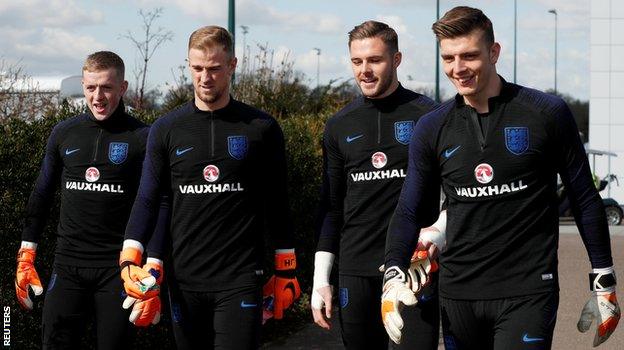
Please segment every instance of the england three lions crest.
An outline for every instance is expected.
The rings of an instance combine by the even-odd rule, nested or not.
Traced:
[[[116,142],[111,142],[109,145],[109,152],[108,156],[110,161],[115,164],[120,164],[127,160],[129,146],[128,143]]]
[[[228,136],[228,151],[231,157],[237,160],[241,160],[245,158],[248,150],[248,142],[246,136]]]
[[[505,133],[505,143],[506,147],[511,153],[516,155],[520,155],[527,151],[529,147],[529,131],[528,127],[507,127],[504,129]]]
[[[394,123],[395,129],[395,138],[400,144],[408,145],[412,135],[414,127],[414,121],[400,121]]]

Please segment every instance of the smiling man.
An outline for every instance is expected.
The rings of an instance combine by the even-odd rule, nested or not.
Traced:
[[[265,113],[232,98],[229,93],[230,81],[237,64],[231,36],[223,27],[207,26],[194,31],[189,38],[188,61],[194,88],[194,99],[158,119],[150,132],[145,162],[139,191],[126,232],[126,238],[120,260],[123,279],[134,278],[145,242],[150,238],[158,210],[157,197],[169,193],[173,202],[171,217],[171,270],[168,275],[174,335],[178,349],[209,349],[214,348],[255,349],[259,346],[263,298],[264,244],[266,234],[271,236],[276,247],[275,274],[264,287],[267,296],[272,295],[274,317],[279,319],[301,292],[295,275],[296,261],[291,239],[291,228],[287,195],[286,161],[283,134],[276,120]]]
[[[328,120],[323,137],[323,175],[322,204],[323,221],[315,258],[314,282],[311,306],[315,323],[329,330],[332,311],[332,290],[329,277],[335,256],[339,254],[339,317],[344,345],[348,349],[388,349],[388,339],[379,313],[382,288],[382,274],[378,268],[382,264],[387,227],[406,173],[408,147],[416,121],[436,105],[431,99],[402,87],[397,78],[397,69],[402,60],[396,32],[386,24],[374,21],[367,21],[355,27],[349,34],[349,49],[354,79],[363,94]],[[392,339],[406,349],[437,349],[439,316],[436,287],[428,287],[422,294],[417,307],[406,309],[403,315],[410,332],[401,339]]]
[[[126,223],[138,187],[148,130],[146,125],[126,114],[122,100],[128,84],[124,79],[124,62],[114,52],[103,51],[90,54],[84,63],[82,85],[89,112],[61,122],[55,126],[49,138],[39,176],[28,202],[26,222],[22,235],[22,243],[18,255],[18,264],[15,284],[18,301],[24,309],[32,309],[33,303],[29,296],[29,287],[39,296],[44,290],[34,266],[37,244],[41,235],[59,183],[61,187],[61,205],[54,263],[44,302],[42,332],[44,349],[79,349],[83,331],[92,314],[96,317],[97,349],[124,349],[131,346],[127,339],[129,311],[121,309],[123,287],[119,279],[117,261]]]
[[[558,224],[557,173],[569,192],[578,228],[586,247],[593,270],[589,277],[592,294],[582,313],[577,328],[586,332],[594,319],[597,324],[594,346],[606,341],[618,323],[620,312],[615,293],[615,280],[608,228],[602,201],[596,190],[573,116],[564,101],[558,97],[507,82],[497,74],[496,65],[502,47],[494,40],[492,23],[480,10],[468,7],[455,7],[431,26],[439,43],[445,73],[457,90],[457,96],[420,119],[410,146],[407,177],[389,229],[385,264],[400,270],[407,269],[412,251],[418,242],[416,232],[429,221],[431,206],[439,201],[437,188],[440,183],[448,201],[447,247],[440,255],[440,305],[446,349],[550,349],[556,320],[559,297],[557,265]],[[406,288],[396,282],[393,287],[398,293]],[[387,284],[401,275],[386,275]]]

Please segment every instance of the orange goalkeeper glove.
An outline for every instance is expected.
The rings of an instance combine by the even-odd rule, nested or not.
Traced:
[[[269,298],[273,295],[273,314],[276,319],[283,319],[283,314],[285,309],[289,308],[300,295],[301,293],[300,287],[295,275],[296,263],[296,258],[294,249],[277,249],[275,255],[275,273],[263,287],[263,298]]]
[[[159,288],[156,282],[156,278],[152,276],[149,272],[141,268],[142,256],[143,248],[140,242],[133,240],[125,240],[123,246],[120,256],[119,262],[121,270],[121,277],[124,283],[124,288],[127,295],[133,298],[144,300],[156,296],[159,292]]]
[[[22,243],[22,248],[18,250],[17,261],[17,269],[15,281],[15,287],[17,299],[19,303],[24,309],[29,310],[33,309],[33,303],[29,295],[29,287],[31,288],[36,296],[41,295],[43,291],[43,288],[39,277],[34,266],[34,262],[36,255],[36,245],[33,243],[29,243],[26,248]]]
[[[126,297],[123,304],[123,308],[126,309],[133,305],[131,313],[128,320],[135,325],[141,327],[146,327],[152,324],[156,324],[159,322],[161,314],[161,303],[159,295],[158,295],[142,300],[138,300],[130,296]],[[156,279],[156,286],[160,286],[164,277],[163,269],[161,260],[153,258],[148,258],[146,263],[143,267],[143,270],[146,271]]]

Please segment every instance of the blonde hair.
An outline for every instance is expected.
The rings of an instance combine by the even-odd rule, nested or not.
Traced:
[[[205,26],[194,31],[191,35],[189,39],[188,49],[195,49],[204,50],[218,46],[222,46],[230,57],[234,57],[233,39],[230,33],[224,28],[217,26]]]
[[[98,51],[87,56],[82,71],[95,72],[106,70],[112,68],[116,70],[118,77],[122,80],[124,80],[125,70],[125,66],[123,60],[116,54],[110,51]]]

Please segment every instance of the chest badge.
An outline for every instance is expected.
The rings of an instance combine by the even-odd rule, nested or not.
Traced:
[[[377,152],[372,155],[371,160],[372,164],[376,169],[380,169],[384,167],[387,163],[387,157],[385,153],[381,152]]]
[[[394,123],[395,134],[395,138],[400,144],[408,145],[412,135],[414,127],[414,121],[400,121]]]
[[[94,182],[98,181],[100,177],[100,173],[98,169],[95,167],[89,167],[85,172],[85,178],[87,182]]]
[[[203,176],[206,181],[210,182],[214,182],[219,178],[220,172],[218,167],[214,165],[207,165],[203,170]]]
[[[486,184],[492,181],[494,176],[493,168],[490,165],[486,163],[482,163],[478,165],[477,166],[474,171],[475,177],[478,182],[482,184]]]
[[[507,127],[504,129],[505,137],[505,143],[506,147],[512,154],[519,155],[523,154],[527,150],[529,146],[529,131],[528,127]]]
[[[237,160],[241,160],[245,158],[248,150],[248,141],[246,136],[237,135],[239,136],[228,136],[227,140],[228,142],[228,151],[231,157]]]
[[[127,160],[129,146],[128,143],[116,142],[111,142],[109,145],[109,152],[108,156],[110,161],[115,164],[120,164]]]

